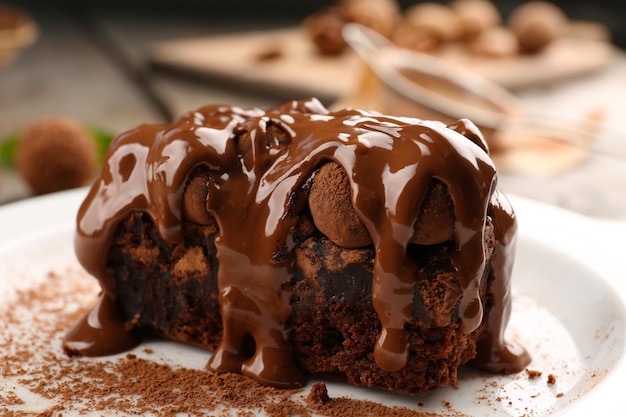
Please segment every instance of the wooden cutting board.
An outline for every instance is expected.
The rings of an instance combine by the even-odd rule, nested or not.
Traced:
[[[299,27],[276,30],[176,40],[154,44],[151,54],[152,63],[157,66],[199,75],[215,82],[234,84],[240,87],[290,98],[316,96],[323,100],[335,100],[354,93],[358,87],[363,64],[355,54],[350,52],[331,57],[318,55],[308,38]],[[510,89],[519,89],[558,81],[600,70],[610,64],[614,51],[609,43],[589,40],[570,38],[555,42],[541,53],[530,56],[523,56],[506,59],[484,58],[469,55],[459,48],[445,50],[441,56],[453,65],[462,65],[483,75]]]
[[[358,83],[358,76],[361,63],[355,54],[349,53],[336,57],[328,57],[317,54],[313,46],[301,30],[292,28],[268,31],[169,41],[156,44],[151,54],[152,62],[158,66],[184,71],[203,76],[218,82],[238,83],[242,87],[266,92],[272,92],[291,98],[314,96],[324,99],[336,99],[352,92]]]

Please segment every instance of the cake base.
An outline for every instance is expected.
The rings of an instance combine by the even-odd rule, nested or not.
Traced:
[[[292,313],[285,325],[295,362],[306,373],[359,385],[378,388],[405,394],[423,394],[439,387],[456,384],[458,368],[476,355],[476,342],[482,334],[484,325],[469,334],[460,330],[458,322],[458,303],[461,293],[449,256],[451,242],[427,246],[410,245],[409,250],[419,264],[414,287],[412,320],[406,327],[409,337],[409,358],[406,366],[397,371],[387,371],[378,366],[374,357],[374,346],[382,328],[372,305],[372,274],[374,251],[372,247],[349,249],[339,247],[315,230],[309,217],[303,213],[295,231],[294,268],[290,285]],[[160,236],[148,215],[135,212],[118,226],[107,259],[107,267],[116,284],[116,297],[127,328],[139,333],[146,331],[170,339],[214,350],[220,341],[222,330],[217,277],[218,265],[214,240],[218,233],[217,225],[200,226],[184,221],[183,241],[168,243]],[[487,292],[490,268],[488,262],[481,283],[481,298],[486,299],[484,323],[491,310]],[[488,258],[493,254],[494,241],[489,221],[484,232]],[[252,356],[256,347],[252,336],[245,339],[243,355]]]

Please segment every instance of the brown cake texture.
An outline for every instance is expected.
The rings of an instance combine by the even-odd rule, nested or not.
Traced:
[[[98,306],[65,337],[66,352],[91,356],[114,353],[131,348],[147,333],[209,349],[215,353],[207,366],[211,372],[240,372],[266,384],[282,387],[302,386],[308,374],[406,394],[421,394],[455,383],[459,367],[472,360],[481,368],[494,372],[518,372],[530,361],[527,354],[502,337],[510,312],[509,277],[513,258],[516,224],[514,214],[495,186],[495,172],[478,129],[466,120],[452,126],[349,109],[331,113],[313,99],[293,102],[264,111],[212,105],[186,115],[170,125],[145,125],[115,139],[99,182],[95,183],[79,214],[76,245],[79,262],[100,281],[103,290]]]

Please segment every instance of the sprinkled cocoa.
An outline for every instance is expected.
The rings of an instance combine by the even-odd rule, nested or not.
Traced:
[[[31,394],[10,386],[0,389],[0,403],[6,416],[19,417],[31,416],[56,417],[72,413],[83,414],[98,412],[166,416],[178,414],[250,417],[264,415],[270,417],[300,416],[312,417],[313,409],[303,396],[301,390],[284,389],[262,386],[252,379],[235,373],[216,374],[202,369],[190,369],[158,363],[151,360],[155,353],[150,347],[101,360],[79,357],[67,358],[61,347],[61,340],[68,325],[86,313],[85,309],[73,307],[76,302],[96,298],[97,286],[80,271],[71,268],[61,272],[50,272],[40,284],[33,288],[17,292],[0,311],[0,323],[11,326],[11,332],[0,332],[0,349],[3,353],[0,374],[3,380],[13,380]],[[417,412],[401,407],[390,407],[367,401],[345,398],[312,401],[317,404],[314,411],[316,416],[367,416],[434,417],[434,414]],[[321,383],[311,396],[323,397],[325,386]],[[25,323],[22,317],[32,317],[32,323]],[[38,406],[29,398],[39,397]],[[460,414],[450,414],[446,417],[460,417]]]

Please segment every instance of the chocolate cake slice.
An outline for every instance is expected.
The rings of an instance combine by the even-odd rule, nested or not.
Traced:
[[[459,366],[470,361],[491,372],[518,372],[530,361],[526,351],[503,339],[510,312],[509,281],[514,252],[516,225],[514,213],[496,186],[496,172],[480,132],[466,119],[451,125],[349,109],[331,113],[314,99],[293,102],[266,111],[215,105],[196,110],[167,125],[144,125],[119,136],[110,146],[102,172],[79,211],[75,250],[82,266],[99,280],[103,290],[98,304],[66,337],[64,344],[67,353],[92,356],[116,353],[136,346],[144,332],[210,349],[214,352],[207,366],[213,372],[240,372],[264,384],[282,387],[302,386],[308,373],[400,393],[421,394],[455,382]]]

